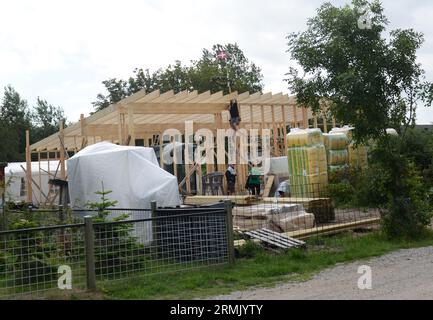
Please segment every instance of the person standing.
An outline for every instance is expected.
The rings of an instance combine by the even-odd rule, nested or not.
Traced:
[[[232,195],[235,194],[236,176],[236,172],[235,165],[233,164],[229,164],[225,174],[227,182],[228,190],[228,195]]]
[[[247,189],[249,189],[252,194],[252,195],[259,196],[260,194],[261,178],[260,180],[261,173],[259,169],[255,164],[251,164],[250,167],[249,171],[249,175],[247,179]]]

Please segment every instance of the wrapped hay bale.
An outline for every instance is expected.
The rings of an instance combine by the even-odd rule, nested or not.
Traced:
[[[397,136],[398,136],[398,134],[396,130],[392,128],[388,128],[387,130],[386,128],[386,132],[388,135]]]
[[[315,197],[320,195],[327,184],[327,167],[326,150],[324,144],[317,144],[315,145],[303,146],[289,147],[287,151],[288,157],[288,167],[291,190],[291,196],[296,197]],[[320,141],[324,139],[318,139],[315,141]]]
[[[348,152],[349,166],[353,168],[366,168],[368,164],[368,150],[366,146],[356,146],[352,143],[353,144],[350,144],[348,148]]]
[[[313,129],[305,129],[293,128],[287,135],[287,143],[288,147],[301,147],[317,145],[324,145],[323,135],[320,129],[317,128]]]
[[[356,146],[353,141],[353,137],[352,132],[354,128],[348,126],[344,126],[341,128],[334,128],[330,131],[330,135],[337,134],[346,134],[348,141],[347,150],[348,156],[348,160],[347,164],[353,168],[363,168],[367,167],[368,163],[368,150],[367,146],[360,145]],[[334,163],[331,165],[343,165],[343,163],[338,164]]]
[[[324,143],[327,150],[341,150],[346,149],[349,142],[349,140],[346,134],[342,132],[337,132],[333,133],[323,134],[324,138]]]

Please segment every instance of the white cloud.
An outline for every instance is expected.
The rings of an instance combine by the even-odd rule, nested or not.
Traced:
[[[237,42],[250,60],[262,68],[266,91],[287,92],[287,85],[283,80],[290,64],[285,37],[288,33],[304,29],[307,18],[312,16],[322,1],[278,0],[267,1],[258,0],[216,1],[188,0],[133,0],[117,1],[111,0],[73,1],[38,0],[0,1],[0,87],[10,83],[25,97],[29,98],[31,102],[39,95],[52,103],[63,106],[71,120],[77,120],[80,113],[89,113],[92,109],[91,102],[95,100],[96,94],[103,91],[102,81],[110,77],[124,78],[129,76],[136,67],[155,69],[165,66],[177,59],[185,63],[200,56],[202,49],[211,47],[215,43]],[[392,27],[412,27],[425,33],[426,45],[420,52],[420,59],[427,71],[429,78],[433,80],[433,59],[430,52],[433,47],[433,35],[429,12],[433,12],[433,7],[429,1],[385,1],[384,5]],[[430,111],[423,112],[419,118],[429,122],[433,120]],[[331,1],[336,4],[342,4],[347,1]]]

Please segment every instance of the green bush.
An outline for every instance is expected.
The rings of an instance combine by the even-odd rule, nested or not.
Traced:
[[[20,286],[38,283],[44,283],[54,281],[57,276],[57,268],[48,263],[50,260],[48,254],[53,250],[48,247],[52,244],[41,241],[43,234],[38,231],[27,231],[14,234],[11,240],[9,240],[12,245],[10,247],[9,252],[13,259],[14,271],[14,283],[16,286]],[[26,229],[38,227],[38,224],[32,221],[22,219],[10,225],[12,230]]]
[[[364,185],[359,191],[359,195],[361,200],[375,205],[381,209],[383,217],[383,227],[386,234],[390,237],[416,238],[431,221],[433,208],[431,204],[430,195],[430,187],[425,181],[421,173],[421,168],[420,164],[415,163],[413,158],[407,155],[404,151],[407,146],[407,143],[404,138],[394,137],[379,142],[371,154],[372,164],[363,179]]]
[[[348,207],[354,204],[354,195],[355,191],[352,185],[347,181],[337,183],[330,183],[328,186],[328,196],[332,199],[334,207]]]

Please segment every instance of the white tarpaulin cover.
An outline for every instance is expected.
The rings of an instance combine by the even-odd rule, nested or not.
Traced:
[[[68,160],[67,159],[70,201],[73,208],[85,208],[87,202],[100,202],[100,196],[94,193],[102,190],[102,181],[105,189],[113,191],[106,198],[119,201],[116,207],[137,209],[150,208],[150,201],[157,201],[158,206],[173,206],[180,205],[180,201],[177,178],[159,167],[155,153],[152,148],[125,146],[120,146],[107,142],[102,142],[87,147],[82,150]]]

